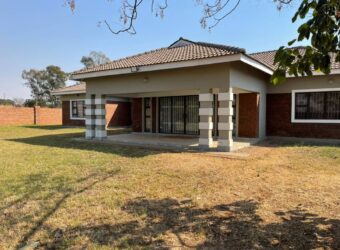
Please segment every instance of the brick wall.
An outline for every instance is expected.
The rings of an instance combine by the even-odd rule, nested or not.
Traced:
[[[67,101],[62,101],[62,125],[67,126],[85,126],[85,120],[78,120],[70,119],[70,102],[69,100]]]
[[[267,136],[285,136],[298,137],[317,138],[321,138],[340,139],[340,124],[325,124],[295,123],[291,123],[291,93],[286,93],[282,94],[267,94]]]
[[[52,108],[30,107],[20,107],[4,106],[0,106],[0,125],[29,125],[33,124],[42,125],[57,125],[62,123],[62,113],[60,108]]]
[[[142,98],[133,98],[132,101],[132,108],[131,112],[132,116],[132,130],[135,132],[142,132]]]
[[[243,137],[255,138],[258,137],[259,131],[259,94],[255,93],[246,93],[242,94],[239,94],[239,114],[238,136]]]
[[[62,124],[62,109],[60,108],[48,108],[36,107],[36,124],[45,125],[49,125]]]
[[[108,101],[106,105],[106,119],[108,127],[113,126],[130,126],[131,124],[131,106],[130,102],[122,102]],[[63,101],[62,104],[62,116],[63,120],[62,124],[65,126],[85,126],[85,120],[78,120],[70,119],[70,101]]]
[[[106,117],[107,125],[110,126],[130,126],[131,124],[131,103],[129,102],[122,102],[108,101],[106,105]]]

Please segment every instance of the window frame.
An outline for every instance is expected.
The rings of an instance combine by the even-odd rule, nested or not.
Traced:
[[[73,115],[72,108],[73,110],[72,102],[79,101],[84,101],[84,107],[85,105],[85,99],[70,99],[70,105],[69,103],[70,108],[69,106],[70,110],[70,120],[84,120],[86,119],[85,114],[84,112],[84,117],[73,117]]]
[[[340,88],[326,88],[322,89],[306,89],[292,90],[291,113],[291,122],[294,123],[329,123],[327,124],[334,123],[339,124],[340,122],[340,118],[339,120],[335,119],[296,119],[295,116],[295,99],[296,93],[318,92],[336,92],[340,91]]]

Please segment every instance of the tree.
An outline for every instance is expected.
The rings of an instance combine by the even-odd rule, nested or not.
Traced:
[[[339,52],[340,48],[340,0],[302,0],[300,5],[292,20],[293,23],[299,18],[302,20],[308,19],[298,28],[298,37],[288,43],[288,48],[283,46],[279,48],[275,58],[275,62],[277,69],[274,73],[271,79],[273,84],[278,84],[284,81],[287,73],[291,75],[311,75],[313,69],[327,74],[330,73],[331,57],[335,55],[335,61],[340,62],[340,56]],[[203,28],[213,29],[223,20],[237,9],[242,0],[193,0],[198,5],[203,7],[203,14],[200,23]],[[106,19],[104,23],[113,34],[118,34],[125,32],[135,34],[136,30],[134,24],[138,16],[138,11],[142,3],[148,0],[121,0],[121,9],[120,20],[124,27],[115,31]],[[151,12],[162,18],[168,5],[168,0],[149,0],[151,6]],[[302,52],[296,48],[289,48],[297,41],[303,40],[310,40],[311,44]],[[271,0],[277,5],[278,9],[282,9],[282,7],[294,1],[292,0]],[[76,7],[76,0],[65,0],[73,12]]]
[[[26,99],[24,103],[24,107],[34,107],[36,105],[36,101],[33,99]]]
[[[46,67],[47,68],[43,70],[39,70],[31,69],[27,71],[25,69],[22,74],[22,79],[26,80],[25,85],[30,88],[32,97],[35,101],[37,105],[44,106],[48,105],[49,106],[55,106],[58,104],[56,98],[51,95],[51,91],[65,86],[65,83],[68,79],[68,74],[61,70],[58,66],[51,65]]]
[[[102,64],[110,62],[110,60],[104,53],[100,52],[93,51],[87,56],[83,56],[81,59],[81,63],[83,63],[86,68],[92,67],[96,65]]]
[[[302,51],[298,48],[287,48],[284,46],[280,47],[276,54],[274,63],[278,66],[272,77],[272,83],[277,84],[281,83],[285,81],[286,74],[297,76],[300,75],[312,75],[312,70],[320,71],[325,74],[329,74],[332,58],[335,57],[335,61],[340,62],[340,0],[303,0],[292,20],[293,23],[299,18],[304,19],[309,15],[309,19],[301,25],[298,29],[299,34],[297,38],[289,42],[288,46],[292,45],[297,41],[310,40],[311,44]]]
[[[24,105],[25,101],[25,99],[23,98],[17,97],[19,98],[13,98],[14,105],[20,107]]]
[[[7,99],[0,99],[0,105],[9,106],[14,106],[15,104],[13,100]]]

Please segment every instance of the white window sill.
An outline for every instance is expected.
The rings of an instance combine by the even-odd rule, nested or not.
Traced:
[[[70,120],[85,120],[85,118],[81,118],[71,117]]]
[[[340,120],[301,120],[295,119],[290,122],[295,123],[307,123],[316,124],[314,123],[323,124],[340,124]]]

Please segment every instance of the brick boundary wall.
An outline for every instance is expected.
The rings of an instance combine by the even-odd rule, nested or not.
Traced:
[[[238,136],[243,137],[255,138],[258,137],[259,133],[259,94],[255,93],[242,93],[244,94],[239,94],[239,111],[238,116],[239,114]]]
[[[268,136],[281,136],[294,137],[317,138],[336,139],[340,139],[340,124],[297,123],[291,123],[291,93],[283,93],[281,94],[267,94],[267,120],[266,127]]]
[[[62,124],[62,112],[61,108],[43,108],[38,106],[34,107],[22,107],[4,106],[0,106],[0,125],[35,125],[33,124],[40,125],[58,125]]]

